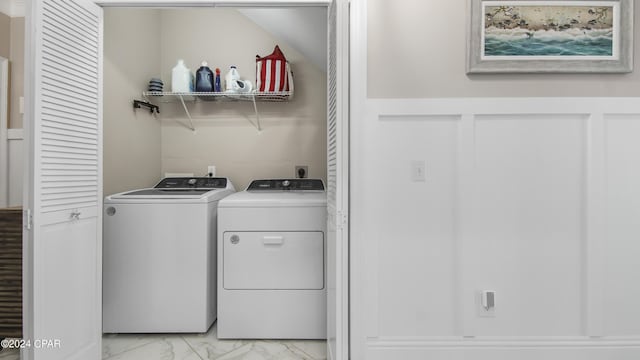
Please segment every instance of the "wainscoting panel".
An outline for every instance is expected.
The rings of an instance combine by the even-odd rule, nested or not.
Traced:
[[[571,360],[640,358],[640,241],[640,112],[639,99],[532,98],[468,99],[368,99],[366,117],[352,121],[352,173],[359,186],[352,186],[351,241],[364,250],[355,264],[364,264],[352,269],[354,293],[352,307],[356,318],[366,319],[363,334],[353,333],[354,346],[364,350],[367,359],[530,359]],[[480,298],[483,290],[495,293],[495,307],[484,308]],[[416,176],[416,169],[424,171],[424,178]]]
[[[378,295],[380,308],[390,310],[381,312],[378,325],[380,335],[428,336],[455,335],[455,304],[450,300],[456,296],[456,274],[453,266],[456,240],[454,210],[457,189],[456,178],[457,144],[459,117],[381,117],[378,135],[391,141],[381,141],[369,155],[376,161],[379,174],[370,178],[379,190],[374,200],[377,204],[372,206],[383,209],[385,220],[378,225],[375,237],[380,251],[379,264],[379,282]],[[413,167],[423,164],[425,181],[414,181]],[[398,158],[396,154],[413,154],[408,158]],[[399,187],[406,191],[394,191]],[[427,183],[433,186],[423,186]]]
[[[466,335],[489,336],[575,336],[583,334],[582,318],[583,312],[582,273],[585,201],[586,116],[549,114],[540,115],[514,114],[510,115],[479,115],[475,117],[474,171],[469,228],[467,232],[470,236],[463,250],[464,258],[461,271],[468,273],[463,300],[476,306],[476,314],[473,318],[475,333]],[[496,306],[492,317],[486,317],[479,302],[475,302],[482,290],[495,292]]]
[[[604,249],[605,258],[604,275],[604,325],[605,333],[618,336],[634,336],[640,334],[640,273],[637,269],[640,265],[640,115],[622,115],[606,114],[605,118],[606,122],[606,194],[606,245]]]

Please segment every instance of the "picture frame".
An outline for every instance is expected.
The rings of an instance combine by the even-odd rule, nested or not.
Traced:
[[[591,0],[539,0],[535,1],[523,0],[469,0],[468,18],[467,65],[467,74],[486,73],[630,73],[633,69],[633,0],[611,0],[607,1]]]

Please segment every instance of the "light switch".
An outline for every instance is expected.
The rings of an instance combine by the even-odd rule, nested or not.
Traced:
[[[425,168],[425,161],[421,160],[422,161],[413,161],[412,164],[412,181],[415,182],[424,182],[426,181]]]
[[[19,98],[19,114],[24,114],[24,97],[22,96],[20,97]]]

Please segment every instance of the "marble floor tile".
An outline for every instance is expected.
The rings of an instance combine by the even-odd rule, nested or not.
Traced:
[[[158,341],[163,339],[163,337],[155,334],[104,334],[102,340],[102,358],[106,359],[118,354],[125,352],[152,342]]]
[[[179,336],[167,337],[153,341],[120,353],[116,355],[102,359],[115,360],[195,360],[202,360],[189,345]]]
[[[183,338],[200,357],[204,360],[214,360],[247,344],[249,341],[241,340],[221,340],[217,338],[216,326],[214,324],[207,334],[188,334],[182,335]]]
[[[284,342],[278,341],[262,341],[258,340],[249,342],[241,347],[218,358],[215,360],[311,360],[313,359],[309,356],[300,352],[296,353]]]
[[[286,341],[285,344],[290,345],[289,348],[294,353],[307,356],[313,360],[323,360],[327,359],[326,341],[320,340],[294,340],[290,341]]]
[[[151,334],[147,335],[139,334],[107,334],[103,336],[103,360],[109,360],[326,360],[326,342],[311,340],[221,340],[217,338],[216,324],[206,334]]]
[[[20,353],[19,349],[4,349],[0,351],[0,360],[20,360]]]

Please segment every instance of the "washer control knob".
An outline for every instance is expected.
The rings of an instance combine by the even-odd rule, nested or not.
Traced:
[[[289,187],[291,183],[290,182],[289,180],[285,180],[282,182],[282,186],[285,187]]]
[[[193,178],[192,178],[188,180],[188,185],[193,186],[195,186],[197,181],[197,179]]]
[[[238,235],[232,235],[230,238],[230,242],[233,244],[238,244],[240,239]]]

